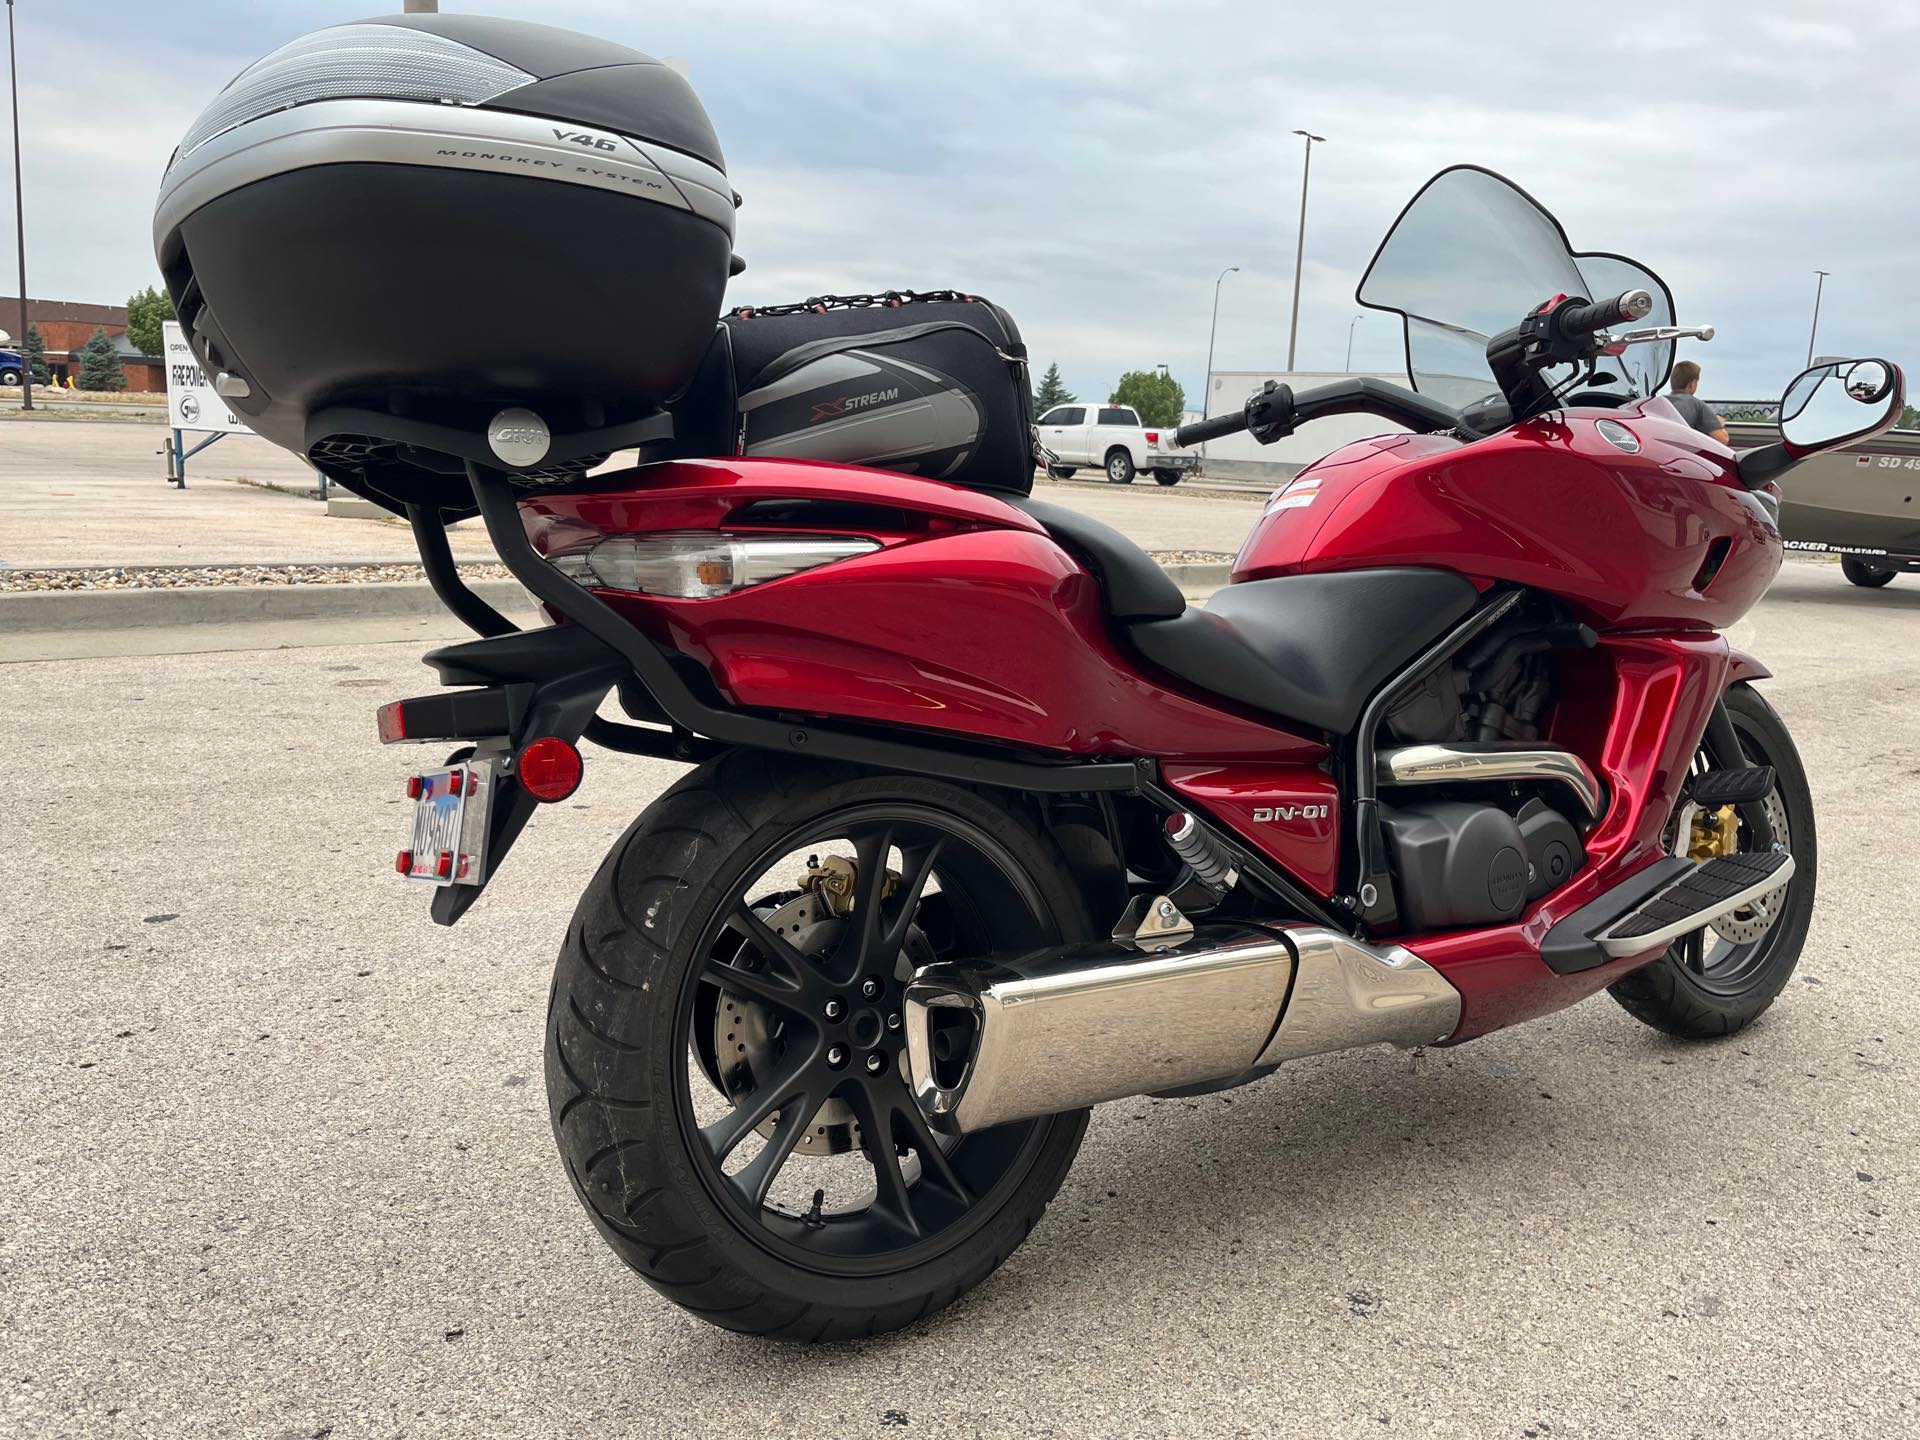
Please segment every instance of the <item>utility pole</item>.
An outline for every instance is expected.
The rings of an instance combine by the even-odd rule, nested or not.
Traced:
[[[1830,273],[1823,270],[1815,270],[1817,278],[1816,294],[1806,362],[1807,367],[1811,368],[1814,356],[1820,305],[1824,282]]]
[[[1290,374],[1295,368],[1298,318],[1304,251],[1304,238],[1312,144],[1324,142],[1325,138],[1297,128],[1293,133],[1304,137],[1305,158],[1303,165],[1303,176],[1291,320],[1290,324],[1287,369]]]
[[[14,0],[7,0],[9,43],[9,63],[16,190],[16,212],[19,265],[19,308],[20,342],[24,354],[29,326],[24,225],[24,209],[19,120],[16,51],[17,46],[14,23]],[[24,359],[22,367],[23,410],[33,411],[31,359]]]
[[[1355,327],[1367,317],[1362,314],[1354,316],[1350,322],[1349,331],[1344,369],[1347,373],[1351,373],[1351,357]]]

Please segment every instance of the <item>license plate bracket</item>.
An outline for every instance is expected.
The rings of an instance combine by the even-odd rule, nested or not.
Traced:
[[[473,759],[418,774],[408,787],[415,800],[412,840],[396,867],[404,878],[443,887],[453,885],[483,886],[487,877],[487,841],[496,779],[493,760]]]

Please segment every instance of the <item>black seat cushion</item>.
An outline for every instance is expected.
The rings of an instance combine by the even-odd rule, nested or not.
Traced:
[[[1338,735],[1351,731],[1369,697],[1413,657],[1473,609],[1478,591],[1463,575],[1432,569],[1385,568],[1283,577],[1226,585],[1203,609],[1193,608],[1178,616],[1130,625],[1128,634],[1141,654],[1160,668],[1207,691]]]
[[[1060,505],[1024,498],[1010,501],[1038,521],[1063,546],[1085,562],[1100,581],[1107,613],[1119,620],[1160,620],[1180,616],[1187,607],[1181,591],[1155,561],[1122,533],[1100,521]]]

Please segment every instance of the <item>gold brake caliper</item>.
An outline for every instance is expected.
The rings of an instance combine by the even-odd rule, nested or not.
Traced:
[[[1735,806],[1728,804],[1713,810],[1699,810],[1693,816],[1687,852],[1688,858],[1701,863],[1737,852],[1739,823]]]
[[[816,895],[833,915],[843,917],[853,910],[857,894],[858,872],[854,859],[830,854],[824,860],[810,856],[806,871],[798,882],[802,890]],[[881,898],[891,898],[902,881],[898,871],[888,870]]]

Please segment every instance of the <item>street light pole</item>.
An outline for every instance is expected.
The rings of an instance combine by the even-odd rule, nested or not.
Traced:
[[[24,229],[24,219],[17,81],[16,42],[14,23],[14,0],[7,0],[9,43],[9,63],[16,190],[16,212],[19,265],[19,320],[23,358],[21,379],[23,388],[23,410],[33,411],[31,359],[25,357],[29,324]]]
[[[1211,385],[1221,286],[1227,273],[1238,273],[1240,267],[1232,266],[1223,269],[1216,281],[1216,289],[1210,329],[1205,393],[1203,395],[1203,418],[1208,418],[1210,414]]]
[[[1816,270],[1817,281],[1816,296],[1810,333],[1806,364],[1809,369],[1813,363],[1820,305],[1824,282],[1830,273],[1823,270]]]
[[[1304,137],[1304,151],[1303,176],[1291,320],[1290,324],[1287,369],[1291,374],[1295,367],[1297,331],[1304,249],[1304,238],[1311,156],[1311,146],[1315,143],[1323,143],[1326,138],[1298,128],[1293,133]]]
[[[1362,314],[1354,316],[1350,322],[1345,364],[1344,368],[1347,373],[1351,373],[1351,357],[1355,327],[1367,317]]]

